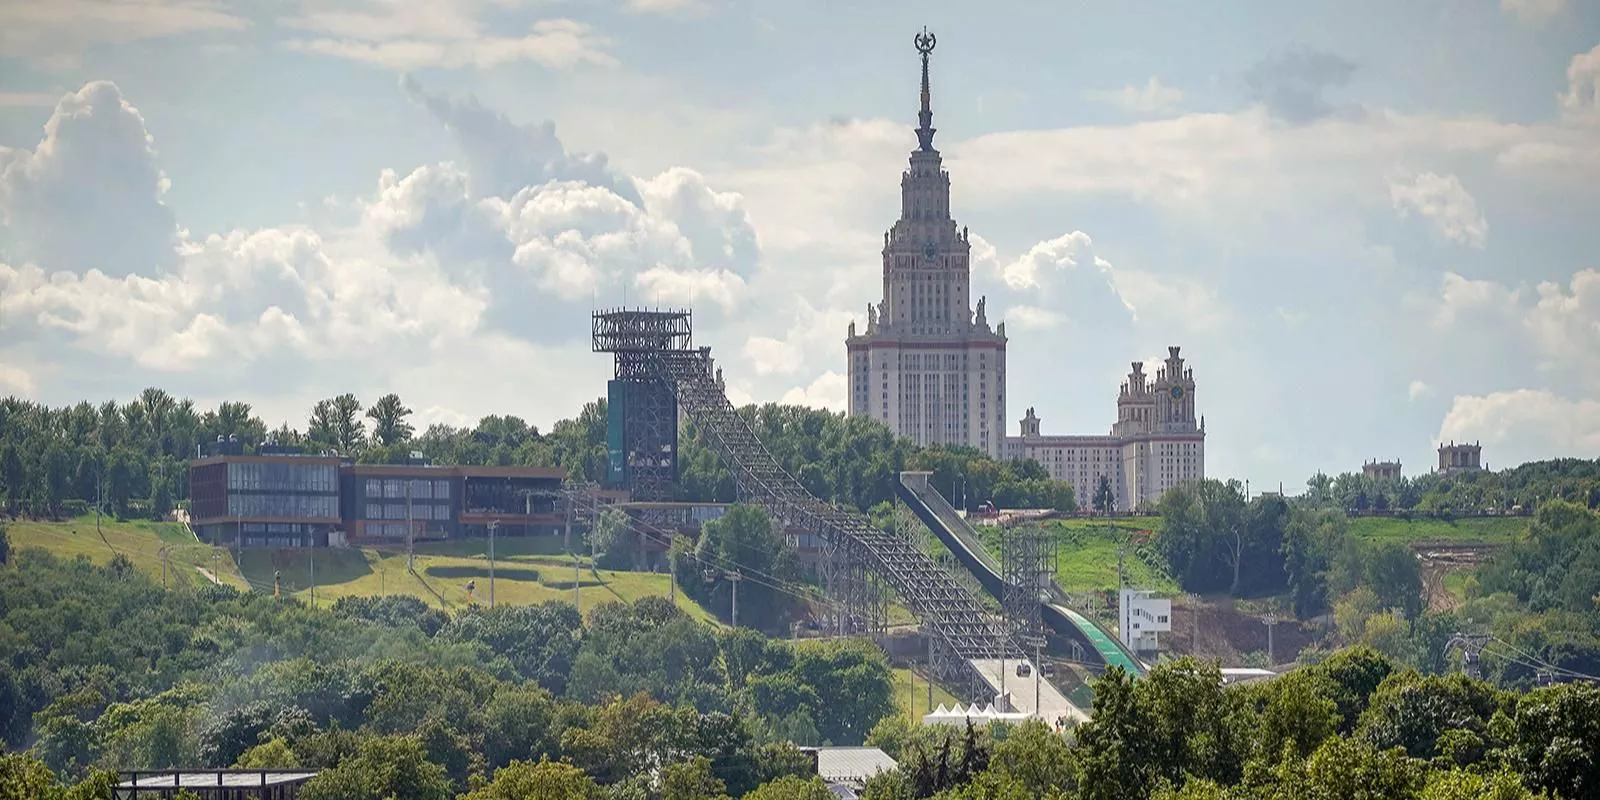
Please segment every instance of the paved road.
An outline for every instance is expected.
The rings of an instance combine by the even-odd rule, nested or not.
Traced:
[[[1052,723],[1061,718],[1085,721],[1090,718],[1085,711],[1076,707],[1048,681],[1040,679],[1037,683],[1039,704],[1043,713],[1038,715]],[[1037,714],[1034,705],[1035,701],[1037,669],[1032,669],[1028,678],[1019,678],[1016,674],[1016,661],[1004,661],[1004,686],[1011,694],[1012,705],[1019,711]],[[998,694],[1001,686],[1002,662],[998,659],[976,659],[971,662],[980,672]]]

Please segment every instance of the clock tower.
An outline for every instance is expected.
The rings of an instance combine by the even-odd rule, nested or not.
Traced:
[[[937,40],[926,28],[913,39],[921,60],[921,86],[916,147],[902,176],[900,216],[885,234],[882,252],[882,300],[868,306],[865,332],[851,324],[847,339],[850,413],[881,419],[898,434],[921,444],[966,444],[997,457],[1001,454],[1005,423],[1005,325],[990,327],[982,297],[972,304],[969,235],[953,219],[950,208],[950,178],[934,145],[928,60]]]

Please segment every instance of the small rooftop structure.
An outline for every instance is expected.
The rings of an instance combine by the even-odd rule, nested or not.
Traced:
[[[220,769],[216,770],[171,770],[122,772],[113,790],[116,800],[136,800],[140,798],[175,798],[180,791],[188,791],[205,800],[296,800],[304,784],[317,775],[316,771],[286,770]]]
[[[812,759],[817,775],[826,783],[836,796],[853,798],[863,789],[866,781],[876,773],[892,771],[897,768],[897,762],[878,747],[803,747],[799,748]]]

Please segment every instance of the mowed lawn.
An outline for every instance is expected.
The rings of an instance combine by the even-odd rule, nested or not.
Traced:
[[[1450,521],[1437,519],[1418,519],[1408,520],[1390,517],[1356,517],[1349,521],[1349,532],[1359,538],[1374,542],[1406,544],[1421,542],[1476,544],[1503,544],[1516,540],[1525,532],[1530,521],[1528,517],[1476,517]]]
[[[271,594],[276,574],[282,593],[310,601],[313,570],[317,606],[325,606],[344,596],[413,595],[436,607],[459,611],[475,601],[486,606],[489,599],[488,560],[477,553],[486,550],[486,542],[463,541],[418,545],[414,573],[407,572],[404,552],[364,548],[274,549],[248,548],[242,551],[242,571],[236,563],[234,550],[197,542],[181,524],[103,519],[98,533],[93,516],[58,522],[11,521],[4,524],[13,549],[40,548],[66,558],[83,555],[102,565],[121,552],[139,569],[159,581],[162,576],[162,549],[167,549],[167,579],[172,586],[196,586],[206,579],[196,567],[214,572],[226,584]],[[496,541],[495,602],[526,604],[578,598],[582,612],[606,601],[633,601],[649,595],[669,596],[671,582],[666,574],[591,569],[587,559],[581,559],[576,571],[571,557],[543,554],[550,542],[505,537]],[[715,622],[709,613],[678,591],[677,604],[697,620]],[[468,581],[476,583],[471,597],[467,590]]]
[[[898,713],[911,716],[918,722],[925,715],[942,704],[948,709],[957,703],[956,698],[939,685],[933,685],[933,707],[928,706],[928,680],[906,668],[893,668],[893,679],[895,703]]]
[[[243,589],[246,585],[236,566],[231,552],[198,542],[180,523],[139,520],[119,521],[107,516],[101,518],[98,528],[93,514],[60,522],[19,520],[4,522],[5,528],[13,549],[41,548],[66,559],[82,555],[97,563],[106,564],[118,553],[125,556],[139,569],[159,581],[163,574],[163,549],[166,553],[166,580],[173,586],[194,586],[207,579],[196,568],[202,568],[217,575],[223,582]]]
[[[474,604],[487,605],[491,596],[488,558],[418,552],[410,571],[404,551],[362,548],[308,551],[296,549],[245,550],[244,571],[256,589],[270,591],[276,574],[282,592],[310,601],[313,591],[319,606],[345,596],[375,596],[385,594],[409,594],[443,610],[459,610]],[[575,567],[570,559],[546,556],[502,556],[502,542],[497,539],[494,587],[495,603],[532,604],[554,600],[577,601],[583,613],[608,600],[630,602],[650,595],[667,596],[672,592],[667,574],[592,569],[585,560]],[[679,592],[676,604],[696,619],[713,622],[711,615]]]

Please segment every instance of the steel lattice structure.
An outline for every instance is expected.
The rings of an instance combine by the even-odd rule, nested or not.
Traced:
[[[614,353],[618,377],[659,381],[673,392],[679,405],[716,449],[733,476],[741,500],[763,506],[774,518],[819,537],[832,555],[833,588],[845,592],[846,617],[873,602],[870,582],[861,576],[868,571],[902,599],[929,632],[934,666],[947,685],[968,687],[971,700],[989,692],[968,660],[1021,657],[1020,649],[986,611],[977,597],[903,534],[876,529],[859,511],[837,508],[812,495],[780,465],[727,398],[716,373],[709,348],[693,348],[689,312],[633,310],[597,311],[593,316],[593,351]]]
[[[1024,647],[1042,647],[1044,639],[1043,605],[1054,579],[1054,555],[1053,538],[1037,524],[1002,529],[1001,560],[1005,587],[1002,600],[1007,628]]]

